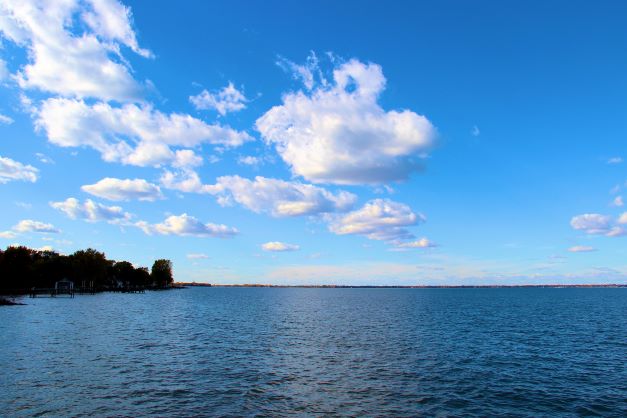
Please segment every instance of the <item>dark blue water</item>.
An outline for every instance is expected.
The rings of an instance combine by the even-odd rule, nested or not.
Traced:
[[[178,416],[253,415],[504,416],[627,416],[627,289],[314,289],[194,288],[142,294],[104,294],[66,299],[24,299],[28,306],[0,308],[0,415],[5,416]]]

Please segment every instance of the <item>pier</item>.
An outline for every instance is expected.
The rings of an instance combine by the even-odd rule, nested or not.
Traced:
[[[75,293],[74,289],[68,289],[46,288],[32,288],[29,294],[30,298],[43,297],[48,297],[67,296],[71,298],[74,298]]]

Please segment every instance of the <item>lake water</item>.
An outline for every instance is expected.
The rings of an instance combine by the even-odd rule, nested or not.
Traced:
[[[627,416],[627,289],[319,289],[193,288],[141,294],[103,294],[65,299],[24,299],[28,306],[0,307],[0,416],[146,416],[268,415],[487,416],[595,416]]]

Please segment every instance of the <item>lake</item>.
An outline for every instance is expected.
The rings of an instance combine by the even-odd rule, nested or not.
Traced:
[[[627,416],[627,288],[564,289],[550,288],[480,289],[314,289],[292,288],[190,288],[141,294],[101,294],[71,298],[23,299],[27,306],[0,307],[0,410],[2,416],[148,416],[352,415],[405,416],[543,416]]]

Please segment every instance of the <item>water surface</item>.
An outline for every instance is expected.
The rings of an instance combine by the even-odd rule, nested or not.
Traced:
[[[65,299],[24,299],[28,306],[0,307],[0,410],[3,416],[96,416],[284,415],[491,416],[500,414],[504,416],[627,416],[627,289],[317,289],[193,288],[141,294],[102,294]]]

